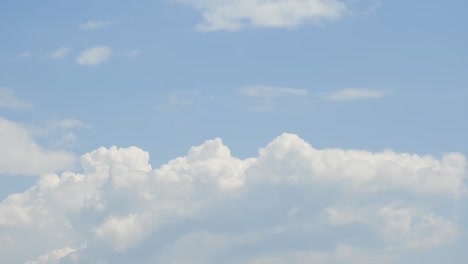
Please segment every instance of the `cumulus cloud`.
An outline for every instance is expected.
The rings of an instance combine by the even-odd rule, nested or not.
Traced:
[[[283,134],[261,149],[257,157],[245,159],[235,158],[220,139],[209,140],[199,146],[192,147],[186,156],[177,158],[155,169],[149,164],[149,154],[138,148],[101,148],[81,156],[82,171],[43,175],[34,186],[22,193],[13,194],[0,203],[0,263],[23,263],[29,260],[60,259],[60,263],[299,263],[405,263],[408,257],[430,254],[432,249],[458,242],[464,226],[463,219],[450,212],[458,204],[466,204],[466,158],[460,154],[450,153],[439,158],[387,151],[376,153],[358,150],[316,149],[296,135]]]
[[[97,21],[90,21],[80,24],[78,27],[80,30],[89,31],[95,30],[102,29],[116,23],[116,21],[114,20],[99,20]]]
[[[329,101],[330,100],[337,101],[347,101],[363,99],[379,98],[383,97],[389,93],[386,91],[368,89],[354,88],[347,88],[349,89],[345,89],[337,91],[328,96]]]
[[[76,62],[80,65],[89,66],[93,66],[101,64],[109,60],[112,54],[112,49],[108,46],[95,46],[95,47],[87,49],[81,52],[77,58],[76,57]]]
[[[0,108],[5,108],[9,109],[18,110],[32,109],[34,106],[30,103],[26,101],[20,99],[16,97],[13,90],[8,88],[0,87]]]
[[[23,126],[0,117],[0,173],[2,173],[36,175],[52,172],[68,168],[75,162],[75,156],[69,153],[60,151],[49,150],[37,144],[34,140],[29,129]]]
[[[61,47],[53,51],[49,54],[49,58],[54,59],[61,59],[66,58],[70,51],[70,49],[66,47]]]
[[[197,27],[203,31],[210,31],[225,30],[230,31],[239,30],[245,27],[268,27],[277,28],[298,26],[308,22],[313,22],[317,23],[323,20],[331,20],[340,18],[346,10],[346,6],[344,2],[339,0],[230,0],[226,1],[208,0],[178,0],[181,2],[188,4],[201,11],[204,20]]]

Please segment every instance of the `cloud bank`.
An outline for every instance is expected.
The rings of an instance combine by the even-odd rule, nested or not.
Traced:
[[[466,205],[466,187],[467,167],[465,156],[450,152],[439,158],[387,151],[376,153],[358,150],[316,149],[294,134],[283,134],[261,149],[257,157],[243,160],[234,157],[220,139],[209,140],[199,146],[192,147],[186,156],[177,158],[154,170],[149,163],[149,154],[138,148],[101,148],[81,156],[82,171],[43,175],[34,186],[22,193],[13,194],[0,203],[0,263],[243,263],[404,263],[408,256],[429,254],[431,250],[458,242],[464,229],[463,220],[455,214],[460,209],[457,205]]]
[[[331,20],[340,18],[344,14],[346,7],[343,1],[335,0],[229,0],[225,1],[211,0],[179,0],[179,1],[190,5],[201,12],[204,20],[197,27],[202,31],[216,31],[220,30],[233,31],[242,29],[246,27],[273,28],[281,28],[298,26],[308,22],[313,22],[317,23],[323,20]]]

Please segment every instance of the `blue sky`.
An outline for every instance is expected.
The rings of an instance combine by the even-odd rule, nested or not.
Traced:
[[[332,148],[339,150],[357,149],[375,154],[357,159],[372,164],[373,173],[383,169],[398,186],[382,196],[382,204],[363,203],[363,208],[357,209],[360,194],[339,193],[357,204],[319,206],[325,212],[356,210],[362,215],[350,217],[355,223],[373,228],[384,221],[376,216],[375,223],[364,223],[358,219],[372,217],[374,211],[407,215],[428,220],[432,212],[443,230],[458,230],[459,236],[445,235],[447,242],[422,247],[441,249],[433,254],[467,257],[457,245],[467,237],[463,235],[465,212],[453,209],[462,216],[458,218],[439,209],[466,206],[466,195],[454,191],[455,186],[466,189],[466,166],[463,161],[468,153],[468,124],[465,120],[468,112],[468,34],[467,2],[458,0],[417,2],[374,0],[181,0],[118,2],[107,0],[70,2],[46,0],[42,1],[4,1],[0,6],[0,126],[1,130],[0,195],[5,216],[10,203],[7,196],[39,186],[49,173],[60,173],[65,170],[87,175],[79,157],[102,146],[112,153],[111,145],[126,148],[134,146],[149,152],[149,164],[156,170],[172,166],[169,161],[179,157],[188,159],[188,168],[197,159],[216,175],[221,173],[199,156],[191,160],[187,150],[199,145],[213,151],[205,140],[221,138],[223,142],[213,148],[229,147],[232,156],[223,156],[218,160],[239,158],[242,177],[263,178],[262,154],[259,149],[276,142],[281,145],[303,140],[317,150]],[[349,247],[339,240],[336,232],[331,232],[337,239],[330,254],[317,255],[313,248],[292,249],[286,245],[272,255],[264,243],[236,259],[224,251],[205,255],[199,263],[233,262],[258,263],[303,263],[300,256],[325,263],[340,263],[341,254],[368,254],[355,263],[366,263],[361,259],[406,263],[427,258],[427,251],[389,253],[386,239],[380,239],[383,248]],[[56,261],[32,263],[65,263],[74,262],[118,263],[109,256],[92,256],[102,246],[95,237],[57,240],[24,259],[11,252],[8,261],[34,260],[48,252],[68,247],[72,250]],[[198,236],[228,241],[233,238],[207,232],[192,223],[190,230],[195,233],[176,235],[183,241],[169,245],[175,248],[153,256],[140,256],[142,261],[174,261],[171,251],[191,252],[185,245]],[[284,168],[284,175],[349,175],[368,175],[357,165],[344,162],[357,156],[349,152],[349,158],[337,158],[336,165],[323,165],[331,171],[322,174],[293,166],[294,174]],[[420,173],[440,173],[439,177],[456,177],[440,187],[427,187]],[[127,166],[126,159],[134,160],[135,149],[122,149],[122,154],[111,154],[101,162],[112,164],[118,160]],[[116,250],[129,258],[146,247],[155,238],[138,238],[130,250]],[[380,155],[398,154],[402,171],[392,170],[389,164],[380,164]],[[297,151],[295,164],[310,163],[309,147],[301,146],[285,152]],[[402,199],[394,200],[392,194],[409,186],[398,176],[407,174],[415,188]],[[0,217],[0,244],[12,237],[7,222]],[[206,224],[216,219],[199,211],[193,217]],[[262,191],[255,184],[242,199],[257,197]],[[142,226],[155,236],[166,227]],[[47,200],[40,194],[28,194],[29,199],[45,199],[52,208],[55,200]],[[438,195],[410,198],[422,192],[416,186],[426,186],[423,192]],[[109,209],[100,219],[110,219],[119,213]],[[406,238],[416,245],[419,233]],[[435,199],[436,208],[420,201]],[[238,246],[226,243],[225,248],[241,251]],[[421,157],[421,168],[410,157]],[[287,209],[294,213],[306,204]],[[139,215],[130,205],[127,214]],[[334,171],[335,166],[345,166],[348,170]],[[234,233],[240,242],[248,238]],[[261,163],[248,163],[251,156]],[[377,239],[372,231],[368,242]],[[375,199],[373,194],[365,197],[365,201]],[[286,132],[293,138],[279,137]],[[451,174],[458,170],[460,179]],[[99,230],[97,223],[89,229]],[[399,248],[409,244],[400,241]],[[105,192],[100,186],[95,192]],[[315,242],[301,237],[309,244]]]

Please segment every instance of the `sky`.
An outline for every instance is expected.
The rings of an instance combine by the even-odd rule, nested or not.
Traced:
[[[5,1],[0,4],[0,263],[28,264],[91,263],[247,263],[251,264],[310,263],[336,264],[341,263],[465,263],[468,225],[468,140],[468,103],[468,2],[459,0],[395,1],[379,0],[155,0],[125,1],[96,0],[68,1]]]

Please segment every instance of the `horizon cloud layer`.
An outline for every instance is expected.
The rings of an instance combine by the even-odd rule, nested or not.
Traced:
[[[0,203],[0,263],[58,263],[331,263],[404,263],[411,254],[428,254],[433,250],[453,243],[463,238],[467,188],[467,165],[465,156],[457,153],[448,153],[439,158],[387,151],[376,153],[358,150],[326,149],[318,150],[294,134],[283,134],[259,150],[259,156],[242,160],[232,156],[228,147],[218,138],[191,148],[186,156],[177,158],[154,170],[149,163],[149,153],[135,147],[125,148],[100,148],[81,156],[82,172],[65,172],[60,175],[52,174],[42,175],[34,186],[22,193],[12,194]]]

